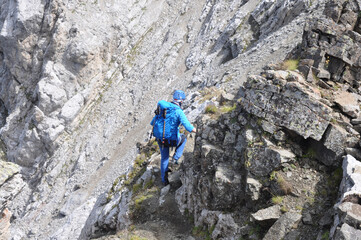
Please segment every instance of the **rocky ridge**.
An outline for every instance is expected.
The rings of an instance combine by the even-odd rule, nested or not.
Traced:
[[[261,201],[271,198],[267,193],[282,194],[291,202],[293,198],[302,199],[295,205],[282,204],[283,211],[296,209],[296,214],[284,214],[276,223],[287,229],[302,217],[302,223],[297,230],[290,234],[302,236],[307,232],[325,234],[330,225],[328,218],[319,229],[311,226],[314,221],[322,217],[311,200],[316,193],[294,197],[301,194],[278,186],[282,178],[297,184],[302,181],[291,180],[298,175],[308,180],[313,189],[327,189],[331,194],[325,206],[330,207],[335,198],[332,186],[311,185],[341,163],[341,158],[346,152],[358,158],[359,151],[358,114],[358,56],[354,53],[358,46],[358,19],[359,3],[355,1],[327,1],[326,11],[322,13],[325,1],[212,1],[196,2],[184,1],[177,3],[169,1],[127,1],[124,8],[114,3],[99,2],[47,1],[29,5],[6,0],[1,5],[2,97],[2,138],[7,149],[7,159],[21,165],[21,173],[8,180],[18,179],[9,207],[13,214],[12,237],[65,239],[87,233],[90,225],[94,224],[91,213],[104,204],[108,204],[102,215],[109,229],[122,229],[128,221],[112,207],[119,201],[126,203],[132,192],[116,193],[111,205],[102,197],[98,198],[127,167],[136,155],[135,142],[146,138],[147,126],[156,100],[170,93],[168,88],[221,87],[243,99],[233,112],[222,116],[220,122],[212,116],[204,117],[199,124],[201,131],[197,140],[194,162],[186,158],[182,168],[182,187],[177,193],[180,212],[187,211],[193,215],[196,226],[212,229],[212,238],[241,236],[248,237],[258,225],[243,218],[240,213],[250,214],[270,205]],[[268,63],[284,57],[303,40],[299,72],[280,71],[272,65],[260,76],[249,76],[244,89],[236,93],[250,71],[256,72]],[[217,101],[208,96],[206,101],[199,102],[199,93],[195,92],[189,99],[193,103],[186,111],[193,120],[210,105],[219,106]],[[341,215],[332,232],[336,237],[356,229]],[[237,202],[248,202],[241,196],[246,192],[253,202],[261,202],[257,209],[237,209]],[[322,16],[324,14],[332,17],[308,22],[302,40],[303,24],[307,16]],[[107,217],[109,211],[119,216],[118,223]],[[294,163],[294,172],[279,171],[280,168],[293,169]],[[223,101],[227,102],[233,98],[223,94]],[[297,209],[310,202],[305,211]],[[266,233],[261,231],[253,235],[259,237]],[[294,160],[301,157],[302,161],[297,165]],[[235,192],[224,197],[224,191]],[[201,169],[205,174],[197,173]]]
[[[190,214],[196,227],[208,233],[208,238],[217,239],[307,239],[311,236],[317,239],[358,239],[360,221],[359,160],[360,146],[359,113],[360,91],[357,79],[358,69],[358,53],[354,51],[359,50],[357,19],[355,15],[360,7],[356,1],[334,2],[330,1],[324,12],[332,18],[311,19],[306,25],[301,46],[295,52],[293,56],[297,57],[301,53],[297,71],[282,69],[292,62],[286,60],[283,64],[267,66],[260,75],[251,75],[238,94],[240,98],[211,89],[203,96],[196,94],[192,97],[193,106],[199,106],[200,98],[206,99],[204,111],[209,114],[203,115],[197,122],[198,130],[193,157],[185,158],[179,170],[181,185],[176,184],[175,198],[181,213]],[[188,112],[190,116],[199,109],[195,107]],[[113,228],[120,230],[125,226]]]

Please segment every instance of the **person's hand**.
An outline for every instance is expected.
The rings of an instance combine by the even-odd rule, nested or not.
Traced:
[[[196,128],[194,127],[191,132],[194,133],[196,133]]]

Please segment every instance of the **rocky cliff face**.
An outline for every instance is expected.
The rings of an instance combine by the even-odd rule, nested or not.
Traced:
[[[268,66],[259,76],[251,75],[241,90],[237,108],[230,113],[219,115],[206,115],[198,122],[199,132],[194,152],[194,160],[185,161],[181,179],[183,184],[177,191],[176,196],[181,212],[189,211],[193,214],[195,225],[212,230],[211,235],[213,239],[236,239],[240,238],[259,239],[307,239],[311,237],[319,239],[357,239],[360,232],[359,193],[358,169],[361,163],[348,154],[358,157],[360,152],[360,135],[358,127],[360,92],[358,81],[359,42],[358,13],[360,7],[357,2],[331,2],[326,5],[325,13],[328,17],[312,18],[306,23],[302,44],[293,57],[300,57],[298,72],[280,70],[290,63]],[[343,155],[343,179],[337,167],[341,166]],[[336,193],[341,178],[340,195]]]
[[[337,198],[334,187],[339,179],[327,178],[340,165],[345,152],[360,160],[359,139],[359,56],[360,32],[359,19],[360,3],[356,1],[312,1],[308,0],[246,1],[169,1],[165,0],[139,1],[65,1],[35,0],[30,3],[6,0],[0,4],[0,89],[1,134],[3,157],[1,164],[0,201],[12,212],[11,235],[12,239],[84,239],[108,231],[123,229],[130,224],[127,213],[134,189],[118,191],[125,181],[112,182],[128,171],[137,153],[136,142],[146,140],[153,109],[157,100],[168,97],[173,88],[188,89],[190,105],[185,110],[192,122],[199,118],[194,157],[185,159],[181,169],[181,185],[176,194],[180,212],[193,214],[194,225],[212,229],[212,238],[231,238],[240,237],[277,239],[287,236],[306,236],[310,233],[321,236],[331,228],[330,216],[337,216],[329,235],[337,239],[357,234],[359,223],[351,217],[353,209],[357,209],[357,201],[349,201],[347,196],[357,196],[358,190],[346,175],[336,212],[331,209]],[[272,195],[284,195],[284,203],[272,210],[276,217],[265,219],[250,214],[269,207]],[[234,95],[222,94],[221,104],[231,105],[214,115],[202,115],[210,105],[218,107],[217,92],[220,88]],[[285,57],[299,59],[298,72],[283,70],[274,64],[284,61]],[[147,182],[154,171],[150,169],[141,181]],[[294,231],[288,230],[301,219],[302,223]],[[273,233],[277,225],[285,229],[282,233]],[[258,73],[264,69],[262,75],[246,76],[250,73]],[[255,231],[259,221],[263,231]],[[108,198],[101,193],[112,191]],[[322,203],[315,201],[322,197],[326,200]],[[282,186],[282,179],[291,186]],[[101,211],[99,219],[93,216]],[[321,211],[329,208],[328,215]],[[343,165],[348,166],[349,156]],[[319,226],[314,225],[324,219]]]

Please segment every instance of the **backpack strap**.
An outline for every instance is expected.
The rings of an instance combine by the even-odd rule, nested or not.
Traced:
[[[162,142],[164,143],[165,128],[166,118],[166,113],[167,109],[164,109],[163,114],[164,121],[163,128],[163,133]]]
[[[159,115],[160,113],[160,106],[158,105],[156,110],[154,111],[155,115]],[[153,136],[154,130],[155,122],[154,120],[152,127],[152,132],[150,134],[150,140],[154,135]]]

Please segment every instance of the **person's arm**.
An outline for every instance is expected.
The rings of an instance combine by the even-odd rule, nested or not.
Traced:
[[[180,110],[179,112],[180,122],[188,132],[196,132],[196,128],[189,122],[183,111]]]
[[[155,115],[150,123],[150,125],[154,126],[153,125],[155,120]]]

